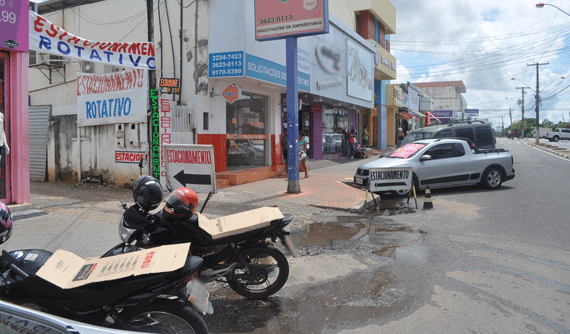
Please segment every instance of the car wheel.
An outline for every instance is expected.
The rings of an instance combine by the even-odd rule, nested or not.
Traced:
[[[485,187],[489,189],[495,189],[499,188],[502,184],[503,179],[503,175],[501,171],[496,167],[491,167],[486,170],[486,171],[483,176],[483,177],[482,181]]]
[[[549,138],[549,140],[548,138],[549,142],[553,142],[554,140]]]
[[[554,142],[558,142],[559,141],[559,137],[557,136],[556,135],[553,139]]]

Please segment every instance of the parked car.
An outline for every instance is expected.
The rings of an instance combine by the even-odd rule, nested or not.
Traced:
[[[235,142],[241,149],[245,151],[246,155],[246,164],[254,164],[257,162],[263,162],[264,154],[263,143],[260,145],[256,143],[249,139],[235,139]]]
[[[490,149],[495,148],[496,140],[490,124],[483,121],[475,120],[476,121],[471,120],[467,121],[463,121],[446,124],[433,124],[426,127],[414,130],[408,133],[402,144],[402,146],[413,141],[424,139],[437,138],[456,137],[467,138],[474,142],[477,147],[481,149]]]
[[[558,128],[558,129],[551,131],[545,133],[544,138],[548,139],[551,142],[557,142],[560,140],[570,140],[570,129],[566,128]]]
[[[406,144],[387,157],[368,162],[359,166],[354,177],[354,185],[369,188],[369,172],[370,168],[395,167],[413,167],[412,182],[416,189],[422,190],[428,187],[435,188],[481,184],[491,189],[499,188],[503,182],[513,179],[516,175],[513,166],[513,157],[509,151],[502,149],[478,149],[471,140],[462,138],[445,138],[441,139],[425,139]]]

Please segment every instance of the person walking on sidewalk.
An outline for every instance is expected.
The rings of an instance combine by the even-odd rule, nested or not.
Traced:
[[[308,142],[306,138],[305,139],[301,133],[299,135],[299,153],[300,167],[300,171],[304,171],[305,175],[304,177],[306,178],[310,177],[308,175],[308,171],[306,165],[306,160],[307,154],[306,154]]]
[[[405,135],[402,129],[403,128],[398,128],[398,147],[401,147],[402,145],[402,143],[405,137]]]

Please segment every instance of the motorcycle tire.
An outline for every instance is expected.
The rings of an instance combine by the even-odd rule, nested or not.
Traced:
[[[157,300],[151,304],[124,309],[121,315],[127,324],[127,328],[122,329],[152,333],[158,333],[173,334],[177,333],[192,334],[207,334],[208,330],[207,325],[202,316],[193,308],[178,301],[165,299],[163,300]]]
[[[228,280],[228,284],[234,291],[240,295],[250,299],[264,299],[274,294],[282,288],[288,279],[289,273],[289,265],[284,253],[273,247],[260,247],[243,250],[241,253],[242,257],[246,260],[247,264],[242,264],[236,259],[237,264],[231,276]],[[272,280],[273,276],[277,279]]]

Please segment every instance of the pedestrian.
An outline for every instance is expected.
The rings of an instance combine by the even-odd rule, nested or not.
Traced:
[[[362,137],[362,141],[364,149],[365,148],[368,146],[368,142],[369,136],[367,129],[367,126],[365,126],[363,130]]]
[[[342,136],[341,149],[342,153],[344,156],[348,156],[349,155],[348,142],[348,134],[344,128],[341,131]]]
[[[286,166],[288,163],[288,146],[287,141],[288,143],[287,134],[287,129],[285,128],[282,133],[280,138],[280,142],[282,151],[283,159]]]
[[[356,149],[356,132],[354,128],[353,128],[349,134],[349,159],[355,158],[354,157],[354,156]]]
[[[402,145],[403,139],[404,141],[405,136],[404,132],[403,132],[401,127],[399,128],[398,129],[398,147],[401,147]]]
[[[300,171],[304,171],[305,175],[304,177],[307,178],[309,177],[308,172],[306,165],[306,160],[307,154],[306,154],[308,142],[306,138],[303,138],[303,134],[299,134],[299,153],[300,167]]]

